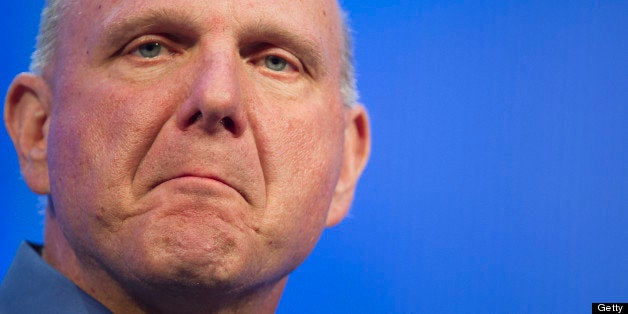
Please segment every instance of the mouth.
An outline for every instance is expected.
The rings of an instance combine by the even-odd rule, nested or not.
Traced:
[[[183,173],[185,174],[178,175],[159,181],[153,185],[152,189],[156,188],[161,185],[168,184],[178,184],[183,187],[190,187],[194,190],[205,190],[218,188],[221,189],[226,188],[236,192],[246,200],[246,195],[239,189],[220,177],[212,175],[204,175],[189,173]]]

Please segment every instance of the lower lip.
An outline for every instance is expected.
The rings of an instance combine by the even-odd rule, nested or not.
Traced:
[[[221,181],[213,178],[194,176],[183,176],[168,180],[158,185],[159,186],[170,187],[176,189],[177,191],[196,194],[214,194],[217,192],[223,193],[228,191],[232,192],[235,191],[233,188]]]

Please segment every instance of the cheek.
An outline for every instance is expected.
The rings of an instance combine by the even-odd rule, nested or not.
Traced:
[[[278,244],[295,257],[295,266],[302,262],[316,244],[325,225],[326,218],[341,165],[342,145],[336,139],[341,137],[323,116],[310,116],[285,122],[284,128],[277,128],[273,135],[276,145],[272,145],[274,152],[268,156],[267,169],[269,202],[268,207],[267,223],[273,238],[278,240]]]
[[[49,138],[49,156],[51,183],[51,192],[56,209],[63,215],[74,215],[65,220],[79,228],[113,228],[118,222],[118,215],[123,215],[132,198],[131,182],[137,166],[168,116],[168,107],[154,105],[165,103],[166,96],[147,93],[129,86],[120,86],[102,79],[98,82],[83,80],[72,82],[72,88],[61,86],[53,101],[53,110]],[[120,212],[112,212],[110,208],[116,208]]]
[[[255,95],[263,95],[251,102],[251,126],[257,141],[265,174],[271,182],[275,179],[280,183],[291,179],[305,179],[302,183],[307,184],[321,177],[333,176],[343,147],[343,118],[339,97],[334,98],[330,93],[325,93],[331,88],[317,88],[310,86],[295,89],[294,93],[270,91],[264,85],[255,91]]]
[[[311,97],[299,97],[300,101],[291,102],[285,99],[262,99],[254,111],[253,125],[267,187],[268,199],[266,219],[270,232],[278,232],[292,243],[299,250],[314,245],[323,226],[339,173],[342,161],[343,137],[343,124],[341,108],[335,109],[333,101],[313,92]],[[302,242],[311,242],[309,246]]]

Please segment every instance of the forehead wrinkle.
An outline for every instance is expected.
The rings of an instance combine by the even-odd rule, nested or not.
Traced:
[[[188,11],[171,7],[165,8],[155,8],[148,5],[146,9],[126,8],[122,7],[115,10],[104,20],[101,26],[104,30],[104,38],[99,41],[108,43],[123,39],[131,34],[137,34],[148,31],[159,31],[160,28],[176,29],[177,33],[187,34],[196,32],[200,28],[201,13],[193,15]]]

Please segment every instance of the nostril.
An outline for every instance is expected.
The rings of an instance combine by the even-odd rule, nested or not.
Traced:
[[[199,120],[201,119],[202,115],[203,114],[199,111],[198,111],[193,115],[191,116],[188,122],[188,125],[191,125],[195,123]]]
[[[201,111],[197,111],[192,115],[188,118],[185,128],[189,127],[193,125],[198,124],[207,131],[213,132],[223,128],[229,132],[237,135],[238,130],[238,126],[233,118],[229,117],[224,117],[218,121],[214,120],[218,117],[211,116],[211,113],[204,113]]]
[[[225,117],[218,122],[223,125],[225,129],[231,132],[231,133],[235,133],[235,126],[236,128],[234,121],[229,117]]]

